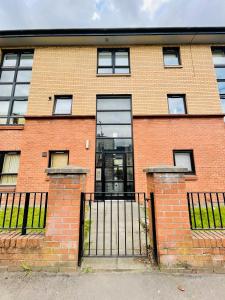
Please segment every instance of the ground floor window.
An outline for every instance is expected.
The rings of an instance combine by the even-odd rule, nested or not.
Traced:
[[[174,150],[173,152],[174,164],[175,166],[183,168],[187,168],[188,170],[188,172],[186,173],[195,174],[195,168],[194,159],[193,150]]]
[[[98,192],[115,193],[134,192],[134,174],[133,151],[132,119],[131,106],[131,98],[128,96],[99,96],[97,99],[96,144],[96,162],[95,185],[95,191]]]
[[[56,168],[61,168],[67,166],[69,163],[69,151],[50,151],[49,156],[49,167]]]
[[[20,154],[19,152],[0,152],[0,184],[3,185],[16,185],[17,178],[19,166]]]

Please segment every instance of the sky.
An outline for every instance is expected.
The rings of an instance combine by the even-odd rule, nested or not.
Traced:
[[[0,30],[21,29],[62,28],[99,28],[122,27],[181,27],[204,26],[225,26],[225,0],[0,0]]]

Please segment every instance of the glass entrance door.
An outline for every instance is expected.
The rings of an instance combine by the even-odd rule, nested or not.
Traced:
[[[127,181],[126,166],[125,153],[104,153],[103,158],[103,188],[103,192],[112,193],[122,193],[127,191]]]

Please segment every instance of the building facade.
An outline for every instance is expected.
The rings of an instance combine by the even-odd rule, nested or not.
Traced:
[[[225,174],[225,126],[224,122],[225,108],[225,28],[171,29],[143,29],[41,30],[0,32],[1,63],[0,88],[0,191],[46,191],[48,186],[48,180],[44,170],[48,167],[59,167],[67,165],[75,165],[90,169],[87,179],[87,191],[92,192],[120,193],[137,191],[146,192],[146,177],[143,169],[150,166],[174,165],[187,168],[186,178],[188,188],[192,191],[223,191]]]

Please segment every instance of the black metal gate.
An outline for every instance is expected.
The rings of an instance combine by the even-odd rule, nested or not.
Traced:
[[[123,193],[124,195],[123,199],[116,193],[82,193],[81,197],[80,226],[79,260],[79,266],[81,263],[81,257],[147,257],[149,254],[149,215],[152,211],[149,207],[150,199],[147,199],[145,193]]]

